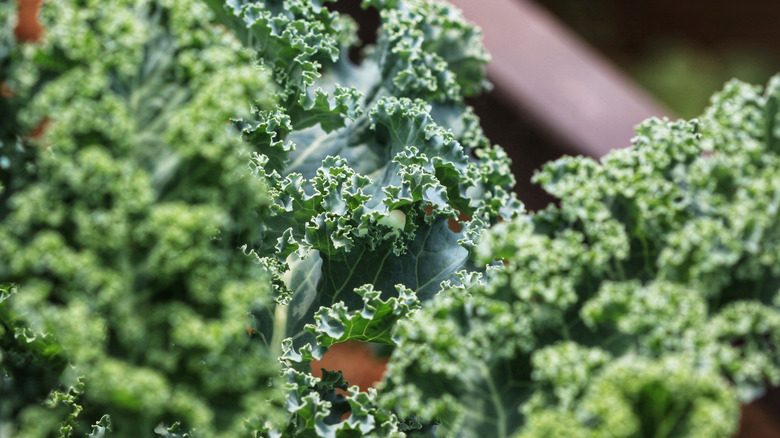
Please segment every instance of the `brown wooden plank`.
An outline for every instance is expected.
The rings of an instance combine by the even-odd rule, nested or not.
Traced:
[[[525,113],[551,135],[566,144],[571,151],[598,157],[613,149],[629,146],[636,124],[649,117],[670,114],[666,109],[655,103],[605,60],[565,28],[544,10],[526,0],[449,0],[463,10],[465,17],[482,27],[485,45],[494,58],[488,67],[488,75],[499,93]]]
[[[18,21],[14,30],[17,38],[22,41],[37,41],[42,37],[43,29],[38,20],[38,11],[43,0],[18,0],[19,7],[18,14]]]
[[[777,421],[778,412],[774,412],[774,416],[761,407],[756,403],[752,403],[747,405],[743,405],[741,409],[742,414],[741,418],[739,431],[735,438],[776,438],[780,437],[780,427]]]

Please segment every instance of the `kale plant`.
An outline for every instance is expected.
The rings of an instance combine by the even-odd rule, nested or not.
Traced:
[[[778,211],[780,204],[780,78],[763,90],[732,82],[698,122],[648,121],[639,128],[633,146],[602,159],[565,158],[548,165],[536,178],[561,204],[530,215],[509,191],[514,182],[504,152],[486,139],[464,98],[485,90],[485,55],[478,31],[445,3],[417,0],[364,0],[381,18],[376,42],[351,61],[357,25],[322,0],[115,0],[48,0],[41,11],[45,34],[41,44],[19,44],[14,38],[15,1],[0,2],[0,319],[0,436],[377,437],[432,436],[727,437],[737,428],[738,406],[780,382],[780,265]],[[352,340],[396,346],[386,379],[377,390],[360,391],[334,369],[314,378],[310,365],[336,343]]]
[[[700,119],[689,122],[647,121],[639,127],[631,148],[612,152],[601,160],[566,157],[547,165],[534,179],[561,201],[559,205],[497,225],[479,245],[478,258],[484,262],[500,259],[505,266],[491,271],[482,284],[455,287],[441,293],[431,304],[403,323],[396,334],[400,342],[382,389],[385,405],[398,411],[441,420],[443,429],[455,436],[536,437],[732,437],[739,421],[738,403],[751,401],[780,382],[780,155],[780,75],[763,89],[734,81],[712,99],[712,105]]]
[[[381,20],[377,43],[363,51],[360,64],[352,63],[347,51],[355,42],[355,23],[315,2],[294,0],[283,2],[230,2],[227,11],[217,2],[214,7],[265,68],[273,73],[279,105],[241,122],[244,138],[256,153],[252,163],[274,202],[260,224],[262,236],[250,249],[273,274],[279,301],[274,324],[266,322],[270,315],[255,315],[256,331],[263,339],[285,339],[283,361],[289,389],[290,422],[271,433],[297,437],[314,427],[321,436],[360,434],[388,435],[425,428],[413,419],[397,419],[391,411],[380,411],[375,405],[376,394],[349,389],[338,374],[328,374],[321,380],[311,378],[309,364],[335,342],[355,340],[393,345],[394,324],[442,290],[442,284],[456,283],[475,268],[471,262],[471,251],[485,227],[522,213],[521,204],[507,191],[514,182],[505,152],[487,142],[472,111],[462,99],[485,89],[484,68],[487,58],[479,41],[479,32],[447,4],[421,1],[364,1],[363,6],[378,9]]]
[[[248,165],[249,151],[228,119],[249,114],[251,106],[272,107],[273,86],[269,75],[255,66],[236,38],[212,24],[209,7],[196,1],[50,1],[41,11],[47,34],[42,45],[18,45],[10,38],[3,39],[1,79],[9,93],[1,98],[4,122],[0,136],[0,201],[0,280],[8,285],[0,290],[0,435],[17,437],[100,436],[113,429],[120,436],[151,436],[179,423],[203,436],[246,436],[246,422],[283,416],[284,394],[276,382],[280,367],[270,348],[247,340],[248,312],[269,308],[274,302],[267,272],[238,247],[260,237],[257,220],[269,203],[266,189]],[[2,3],[3,29],[13,29],[13,2]]]
[[[523,211],[508,189],[513,183],[504,151],[489,144],[463,97],[483,90],[485,56],[476,30],[448,5],[417,1],[364,2],[383,17],[377,44],[364,51],[360,64],[351,63],[346,53],[355,42],[355,23],[314,1],[216,2],[146,0],[145,2],[48,1],[43,8],[44,39],[41,45],[19,45],[8,32],[2,41],[3,110],[10,116],[2,123],[0,231],[3,341],[3,392],[15,395],[4,399],[0,419],[8,432],[25,436],[75,435],[164,436],[401,436],[427,427],[376,406],[376,393],[350,388],[337,371],[315,379],[308,365],[332,344],[350,339],[391,344],[395,323],[473,269],[470,256],[483,228]],[[13,29],[13,6],[4,2],[2,21]]]

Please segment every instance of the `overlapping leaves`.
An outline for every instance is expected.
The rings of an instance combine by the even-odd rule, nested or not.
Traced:
[[[600,162],[587,158],[564,158],[547,165],[535,179],[560,200],[561,205],[496,226],[478,247],[482,261],[501,259],[506,266],[490,275],[486,286],[469,288],[472,297],[464,298],[459,290],[444,292],[396,331],[400,343],[383,389],[384,405],[403,413],[418,412],[428,419],[439,418],[445,431],[456,436],[579,436],[583,437],[682,436],[730,437],[735,431],[739,413],[737,406],[760,395],[766,387],[780,384],[778,337],[780,274],[778,267],[780,180],[779,127],[780,78],[774,78],[764,90],[732,81],[699,121],[673,123],[651,120],[640,126],[632,148],[611,153]]]
[[[256,149],[255,163],[259,176],[267,181],[273,197],[272,216],[263,222],[264,240],[255,249],[262,256],[272,251],[282,271],[290,266],[289,256],[305,259],[300,268],[321,267],[307,284],[319,287],[311,310],[345,299],[348,306],[356,302],[352,290],[367,283],[392,296],[396,284],[404,284],[425,299],[435,294],[440,283],[467,266],[468,251],[478,227],[495,223],[501,212],[508,217],[519,212],[519,206],[506,191],[512,180],[505,155],[487,146],[471,112],[463,102],[456,82],[430,85],[431,93],[447,90],[449,94],[426,94],[398,84],[401,76],[425,76],[414,68],[423,68],[460,81],[473,92],[482,84],[482,66],[485,56],[477,44],[475,31],[446,6],[424,2],[405,2],[403,7],[377,3],[383,19],[378,46],[367,51],[360,66],[352,63],[345,54],[351,40],[343,35],[350,22],[315,3],[290,1],[278,9],[257,2],[236,8],[252,36],[246,42],[257,50],[262,63],[273,67],[276,80],[283,85],[282,99],[293,96],[297,103],[258,114],[258,122],[244,121],[245,137]],[[455,74],[444,59],[461,49],[475,60],[458,66],[462,74]],[[471,218],[470,235],[450,231],[446,220],[460,217]],[[278,64],[283,50],[294,53],[296,68]],[[475,160],[471,154],[477,147],[492,151]],[[319,39],[311,41],[311,26],[317,21]],[[306,72],[307,80],[298,80],[291,72]],[[286,289],[282,293],[304,295],[311,293]],[[453,39],[455,34],[471,35],[462,41]],[[270,53],[265,49],[272,45],[284,48]],[[418,259],[423,252],[429,256],[424,264]],[[371,270],[360,267],[360,263],[374,266]],[[411,267],[399,272],[398,265]]]
[[[426,301],[441,291],[441,282],[457,281],[459,271],[475,269],[470,261],[471,250],[485,227],[520,213],[521,206],[508,191],[513,182],[505,153],[487,142],[463,97],[485,89],[484,68],[487,58],[479,42],[479,32],[447,4],[421,1],[364,2],[364,6],[378,9],[381,20],[377,44],[366,49],[357,65],[346,56],[356,27],[349,18],[330,11],[323,2],[290,0],[282,2],[230,2],[226,11],[239,19],[229,21],[263,66],[268,67],[279,87],[277,98],[284,104],[241,121],[245,139],[256,151],[253,162],[258,177],[266,182],[273,202],[261,225],[261,239],[248,245],[275,274],[275,282],[287,320],[283,334],[266,331],[263,336],[292,339],[287,345],[286,362],[291,368],[305,372],[312,357],[320,357],[333,342],[352,340],[390,342],[397,321],[409,314],[411,302]]]
[[[1,133],[33,157],[26,163],[11,159],[1,173],[8,189],[0,199],[0,281],[15,284],[0,291],[0,427],[6,435],[32,437],[185,435],[248,437],[253,431],[244,424],[286,418],[278,365],[270,347],[246,335],[250,313],[274,306],[268,275],[238,246],[257,237],[256,217],[268,203],[262,182],[253,177],[239,131],[229,124],[230,117],[249,115],[250,106],[270,107],[272,91],[269,75],[255,67],[239,42],[216,24],[208,9],[198,1],[102,1],[47,1],[40,14],[47,33],[41,44],[10,46],[14,62],[4,66],[2,81],[11,93],[0,96],[4,108],[10,108],[16,124]],[[10,16],[3,16],[3,29],[9,29]]]

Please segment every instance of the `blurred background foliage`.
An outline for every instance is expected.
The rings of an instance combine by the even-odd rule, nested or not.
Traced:
[[[711,95],[722,87],[724,82],[734,77],[750,83],[766,83],[767,79],[780,70],[780,26],[776,26],[780,13],[780,3],[775,0],[746,0],[738,2],[726,0],[638,0],[634,1],[614,0],[535,0],[617,65],[677,116],[688,119],[700,115]]]

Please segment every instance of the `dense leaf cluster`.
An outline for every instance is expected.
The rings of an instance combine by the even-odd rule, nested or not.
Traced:
[[[734,81],[729,83],[698,122],[648,121],[639,127],[632,148],[612,152],[601,160],[571,156],[548,164],[534,179],[560,200],[560,205],[495,226],[478,247],[481,261],[502,260],[506,267],[490,272],[484,285],[447,290],[396,332],[400,343],[383,390],[388,407],[442,419],[459,436],[533,437],[540,436],[602,437],[664,436],[729,437],[735,432],[739,413],[738,404],[758,397],[766,387],[780,385],[780,221],[777,214],[780,207],[780,79],[775,77],[764,90]]]
[[[376,42],[351,61],[357,24],[321,0],[49,0],[41,11],[46,34],[41,44],[18,44],[13,35],[16,1],[0,1],[0,371],[0,436],[381,437],[426,436],[727,437],[735,430],[739,404],[780,383],[780,223],[780,78],[763,90],[735,82],[728,85],[700,121],[670,123],[653,119],[639,127],[633,147],[597,160],[579,157],[551,162],[536,178],[561,204],[529,215],[509,191],[514,181],[504,152],[485,138],[465,98],[486,89],[479,32],[445,3],[417,0],[364,0],[381,18]],[[360,391],[334,369],[314,378],[311,367],[333,344],[351,340],[396,346],[387,377],[379,390]]]
[[[425,428],[375,406],[376,393],[351,390],[337,373],[312,378],[309,363],[334,343],[351,339],[391,344],[395,324],[472,267],[470,255],[483,228],[523,211],[508,190],[513,183],[505,153],[487,142],[463,97],[483,90],[485,56],[477,31],[448,5],[419,1],[367,1],[382,16],[377,45],[366,49],[357,65],[346,56],[354,42],[355,24],[316,1],[152,1],[102,4],[86,1],[61,1],[43,5],[45,37],[42,45],[19,46],[8,32],[3,41],[2,81],[14,95],[2,97],[13,122],[3,126],[2,212],[0,280],[9,285],[3,296],[6,351],[4,369],[37,363],[47,377],[32,394],[11,403],[4,419],[9,428],[44,436],[51,430],[81,434],[91,425],[126,436],[178,434],[165,428],[181,422],[181,429],[197,436],[256,434],[274,436],[395,435]],[[286,414],[276,409],[281,390],[275,358],[281,357],[287,393]],[[7,372],[8,388],[34,378],[33,374]],[[5,28],[12,28],[13,8],[3,3]]]
[[[330,11],[318,2],[289,0],[275,6],[272,2],[230,2],[236,29],[250,50],[256,50],[258,61],[272,72],[281,104],[242,123],[245,140],[253,147],[256,172],[266,182],[272,202],[268,215],[260,222],[262,237],[253,250],[274,275],[280,304],[275,317],[283,315],[287,325],[260,324],[266,338],[286,339],[284,361],[287,378],[297,396],[290,400],[292,419],[281,434],[294,437],[315,425],[317,435],[349,434],[351,429],[365,434],[394,434],[399,427],[391,413],[376,411],[373,394],[353,392],[344,396],[309,375],[309,361],[321,357],[331,344],[352,339],[390,344],[395,323],[441,290],[443,281],[457,282],[460,270],[473,269],[470,254],[483,228],[521,213],[522,207],[507,190],[514,183],[504,151],[487,143],[476,117],[462,99],[485,88],[483,68],[487,58],[479,42],[479,33],[447,4],[421,1],[366,1],[363,6],[377,8],[381,19],[377,44],[365,50],[358,65],[349,60],[348,49],[354,42],[355,25],[349,18]],[[339,422],[345,404],[351,414],[349,421]]]
[[[0,132],[3,190],[0,207],[0,280],[9,285],[0,294],[0,435],[25,437],[102,435],[107,427],[122,436],[148,436],[180,422],[206,436],[246,436],[246,420],[262,420],[254,406],[269,404],[263,415],[269,416],[284,403],[281,388],[269,386],[279,373],[277,363],[264,344],[247,342],[248,313],[274,303],[267,273],[238,247],[257,236],[257,220],[268,203],[264,186],[251,172],[248,152],[229,118],[249,113],[251,105],[269,106],[272,87],[268,75],[254,67],[236,39],[210,22],[210,9],[196,1],[110,1],[48,1],[41,14],[47,33],[44,44],[19,46],[7,39],[2,49],[13,61],[3,65],[4,86],[14,94],[1,99],[16,123]],[[13,12],[3,3],[2,29],[12,29]]]

